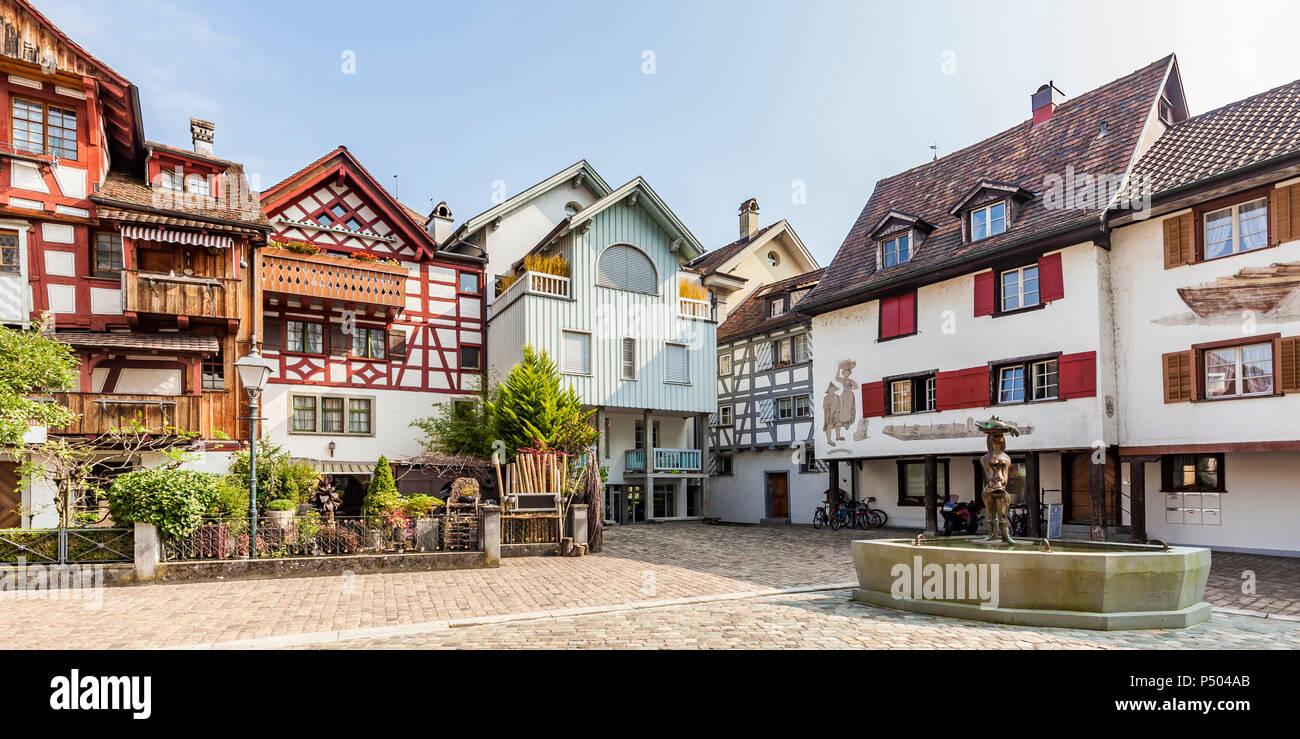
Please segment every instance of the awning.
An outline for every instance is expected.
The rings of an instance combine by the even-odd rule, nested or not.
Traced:
[[[52,336],[63,342],[79,348],[160,351],[183,353],[213,354],[219,351],[220,346],[217,337],[209,335],[170,333],[83,332],[57,332]]]
[[[234,240],[230,236],[177,231],[131,225],[124,225],[121,230],[122,236],[137,240],[176,243],[218,248],[233,248]]]
[[[372,475],[375,467],[375,462],[357,462],[335,461],[313,460],[321,474],[342,475]]]

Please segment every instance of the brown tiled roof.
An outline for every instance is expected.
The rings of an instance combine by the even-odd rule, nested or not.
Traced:
[[[714,273],[726,262],[741,251],[748,245],[759,239],[769,230],[778,224],[774,223],[759,229],[750,237],[739,239],[724,246],[706,253],[687,263],[685,267],[705,275]]]
[[[1155,195],[1290,154],[1300,153],[1300,79],[1178,123],[1165,132],[1142,157],[1134,170],[1132,181],[1136,187],[1148,186]]]
[[[140,211],[126,210],[105,206],[101,206],[96,209],[96,214],[100,219],[130,223],[145,223],[155,225],[185,228],[220,230],[250,235],[258,233],[257,229],[250,227],[246,228],[234,226],[215,226],[208,222]]]
[[[219,351],[219,344],[216,336],[195,334],[94,332],[60,332],[53,335],[62,342],[76,347],[178,352],[211,354]]]
[[[270,228],[270,224],[263,211],[256,193],[249,191],[242,167],[233,163],[225,172],[228,191],[238,185],[237,198],[199,198],[187,193],[176,193],[176,202],[169,203],[171,192],[150,188],[142,175],[115,169],[110,171],[98,191],[89,198],[98,205],[120,210],[146,209],[146,212],[162,213],[180,219],[222,222]],[[162,196],[155,200],[156,195]]]
[[[894,283],[948,266],[956,260],[975,261],[1005,249],[1099,222],[1100,202],[1095,210],[1047,208],[1043,200],[1046,175],[1065,175],[1067,166],[1079,174],[1118,175],[1129,168],[1137,142],[1175,57],[1171,55],[1106,85],[1063,102],[1048,121],[1033,127],[1031,119],[974,145],[880,181],[815,291],[805,300],[806,308],[819,308],[831,302],[868,300]],[[1004,234],[965,244],[961,220],[948,210],[982,180],[1014,184],[1036,193]],[[890,210],[913,214],[938,227],[919,245],[910,263],[877,272],[875,244],[868,234]],[[1107,124],[1108,133],[1100,133],[1101,123]]]
[[[798,288],[815,286],[825,272],[825,268],[815,270],[764,286],[756,290],[734,310],[729,313],[726,320],[717,328],[717,339],[718,343],[735,340],[756,332],[773,330],[797,323],[806,322],[807,318],[789,310],[780,316],[768,317],[768,299],[777,294],[790,292]],[[791,308],[798,308],[796,303]]]

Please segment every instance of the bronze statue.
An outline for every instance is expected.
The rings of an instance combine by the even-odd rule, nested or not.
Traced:
[[[1010,531],[1008,512],[1009,504],[1009,494],[1007,488],[1010,476],[1012,461],[1006,452],[1006,433],[1019,437],[1019,429],[993,416],[988,421],[977,424],[979,429],[986,434],[987,453],[980,458],[985,480],[982,495],[989,521],[989,535],[984,541],[993,542],[1000,540],[1005,543],[1014,544]]]

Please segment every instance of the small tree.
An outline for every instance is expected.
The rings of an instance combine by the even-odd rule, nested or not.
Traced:
[[[77,416],[59,404],[40,400],[33,397],[68,389],[73,385],[77,376],[78,361],[72,347],[45,333],[46,324],[43,316],[42,321],[27,330],[16,330],[0,326],[0,449],[11,448],[22,444],[24,436],[32,424],[58,428],[70,424]]]
[[[400,503],[401,496],[398,492],[391,468],[385,456],[381,456],[378,461],[373,475],[362,504],[362,513],[368,525],[376,525],[384,514]]]
[[[497,402],[498,388],[489,381],[474,402],[460,401],[451,401],[435,404],[434,416],[413,421],[410,425],[423,431],[426,437],[420,442],[426,452],[451,456],[468,456],[480,459],[488,459],[493,451],[492,442],[494,438],[492,424],[491,406]]]
[[[557,367],[544,351],[537,351],[531,346],[524,346],[523,360],[513,368],[498,389],[496,399],[486,404],[491,418],[494,439],[500,439],[511,456],[519,449],[539,447],[574,455],[581,454],[594,444],[599,437],[599,431],[590,425],[596,410],[585,410],[577,393],[572,387],[564,387]]]

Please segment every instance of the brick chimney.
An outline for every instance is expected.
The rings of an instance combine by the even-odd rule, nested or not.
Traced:
[[[197,154],[209,156],[213,155],[214,123],[194,118],[190,118],[190,123],[193,145],[193,151]]]
[[[751,237],[758,229],[758,221],[759,207],[756,199],[752,198],[741,204],[739,211],[739,235],[741,239],[746,239]]]
[[[1031,103],[1034,127],[1051,119],[1057,106],[1061,104],[1065,98],[1063,93],[1053,85],[1053,81],[1043,85],[1031,96]]]

